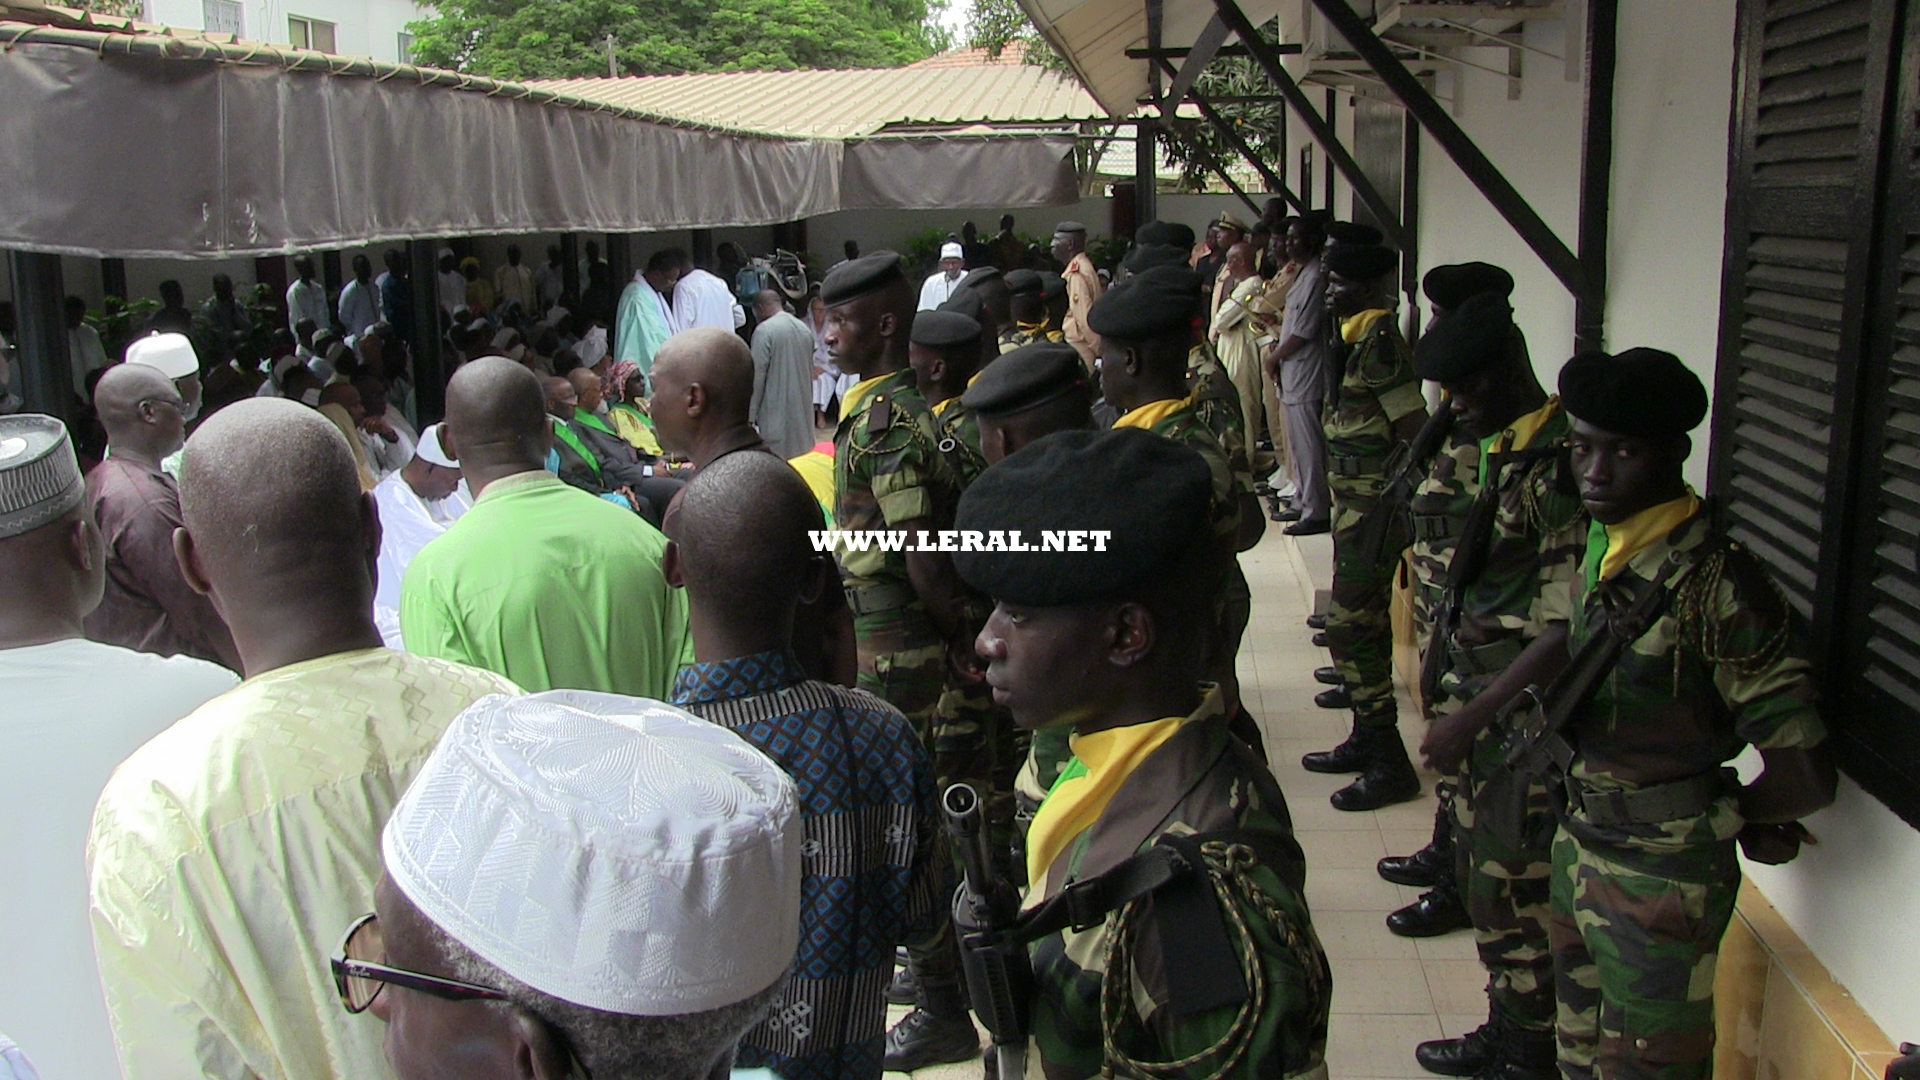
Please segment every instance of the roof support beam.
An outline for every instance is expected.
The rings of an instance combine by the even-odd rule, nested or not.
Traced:
[[[1280,194],[1296,211],[1305,212],[1307,208],[1284,181],[1218,111],[1210,99],[1196,91],[1188,90],[1187,99],[1193,102],[1212,125],[1261,176],[1269,192]],[[1158,103],[1162,116],[1170,120],[1180,100],[1170,96]],[[1162,60],[1161,64],[1170,67],[1168,61]]]
[[[1168,126],[1167,131],[1173,137],[1181,141],[1213,171],[1221,178],[1226,185],[1245,205],[1254,217],[1259,218],[1262,208],[1254,202],[1249,195],[1232,177],[1226,169],[1204,146],[1177,129]]]
[[[1145,47],[1130,47],[1123,52],[1130,59],[1158,60],[1163,59],[1179,60],[1188,56],[1191,50],[1184,47],[1151,48]],[[1246,57],[1251,55],[1243,45],[1228,44],[1220,47],[1213,55],[1225,57]],[[1300,43],[1283,43],[1272,47],[1280,54],[1301,54],[1304,50]]]
[[[61,256],[16,250],[8,252],[16,296],[16,325],[22,381],[22,395],[27,411],[49,414],[66,421],[72,417],[71,366],[63,305],[65,294]]]
[[[1585,271],[1580,261],[1443,108],[1345,0],[1311,0],[1318,9],[1434,139],[1571,293],[1578,297],[1586,293]],[[1224,4],[1233,0],[1215,0]]]
[[[1618,10],[1618,0],[1586,0],[1586,72],[1577,253],[1583,270],[1585,288],[1577,293],[1575,315],[1575,351],[1603,349],[1605,340],[1605,317],[1609,280],[1608,249]]]
[[[1339,140],[1333,129],[1322,117],[1281,64],[1278,50],[1260,34],[1234,0],[1213,0],[1220,14],[1325,151],[1328,158],[1347,180],[1355,193],[1381,223],[1384,230],[1397,247],[1405,247],[1406,236],[1395,207],[1382,195]]]
[[[1199,34],[1180,68],[1176,72],[1167,60],[1157,62],[1166,68],[1174,78],[1163,100],[1169,99],[1176,103],[1186,98],[1204,69],[1211,61],[1231,32],[1217,13]]]

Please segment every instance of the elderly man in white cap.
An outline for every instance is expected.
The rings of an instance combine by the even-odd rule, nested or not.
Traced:
[[[402,1080],[503,1077],[611,1080],[698,1080],[726,1073],[738,1038],[767,1012],[784,984],[799,938],[803,832],[793,783],[778,766],[733,733],[656,701],[576,691],[553,691],[522,698],[490,697],[476,702],[453,723],[388,821],[380,845],[386,873],[374,894],[374,911],[351,924],[332,960],[336,985],[347,1012],[368,1011],[386,1022],[385,1056]]]
[[[437,270],[436,293],[442,311],[449,319],[466,306],[466,280],[459,270],[456,255],[452,248],[443,246],[437,251]]]
[[[964,260],[964,248],[960,243],[950,241],[941,246],[937,272],[926,278],[920,292],[917,310],[922,311],[934,310],[946,302],[957,289],[963,276]]]
[[[421,549],[439,536],[473,504],[456,460],[447,453],[441,438],[441,425],[428,426],[415,446],[413,457],[404,467],[384,478],[373,490],[382,530],[375,600],[375,620],[389,648],[403,649],[399,615],[401,583],[407,566]]]
[[[86,639],[83,621],[102,599],[108,563],[65,426],[50,416],[22,414],[0,417],[0,685],[7,699],[0,713],[0,746],[5,746],[7,796],[0,803],[0,866],[6,867],[6,901],[0,904],[0,967],[18,976],[0,980],[0,1025],[32,1052],[51,1078],[118,1076],[86,915],[87,884],[81,858],[95,801],[116,766],[142,744],[238,681],[233,672],[187,655],[168,658]],[[0,1038],[0,1078],[8,1077],[6,1038]]]
[[[177,333],[154,333],[128,343],[124,353],[125,363],[145,365],[156,369],[173,381],[182,401],[182,420],[190,425],[198,416],[204,399],[199,360],[188,336]],[[177,449],[160,461],[162,472],[178,480],[182,450]]]

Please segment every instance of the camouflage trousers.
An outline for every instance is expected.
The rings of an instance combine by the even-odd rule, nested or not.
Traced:
[[[1732,916],[1739,878],[1701,883],[1645,873],[1579,843],[1562,827],[1553,844],[1550,933],[1558,1004],[1559,1064],[1565,1080],[1695,1080],[1711,1075],[1714,1034],[1713,988],[1719,944]]]
[[[956,752],[965,750],[964,738],[956,746],[938,710],[946,690],[948,667],[946,645],[924,611],[916,606],[855,615],[854,619],[859,662],[856,686],[884,699],[906,716],[932,757],[937,789],[944,792]],[[959,984],[959,955],[949,919],[941,919],[925,940],[907,943],[909,960],[924,997],[928,990],[951,997]],[[946,755],[942,753],[942,734],[949,735]]]
[[[1556,825],[1554,801],[1543,783],[1486,784],[1502,761],[1504,731],[1497,725],[1480,732],[1450,801],[1454,825],[1454,873],[1474,930],[1477,953],[1488,974],[1487,992],[1492,1010],[1523,1028],[1543,1032],[1554,1030],[1556,1022],[1554,967],[1548,932],[1551,909],[1552,843]],[[1505,814],[1523,823],[1518,841],[1492,826],[1494,814]],[[1490,805],[1496,798],[1508,804],[1500,808]]]
[[[1356,723],[1363,727],[1394,727],[1398,721],[1392,681],[1391,585],[1397,560],[1383,556],[1377,564],[1367,565],[1359,549],[1359,528],[1363,515],[1373,505],[1382,483],[1379,477],[1331,477],[1333,498],[1332,531],[1335,566],[1325,633],[1334,664],[1350,692]]]

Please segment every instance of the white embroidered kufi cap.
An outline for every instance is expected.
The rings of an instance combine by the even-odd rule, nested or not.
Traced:
[[[964,249],[960,243],[949,242],[942,245],[940,252],[940,259],[960,259],[964,257]]]
[[[416,446],[416,455],[431,464],[447,468],[459,468],[457,460],[448,455],[441,440],[442,424],[436,423],[421,431],[419,440]]]
[[[188,336],[178,333],[156,333],[133,341],[126,347],[125,362],[157,368],[168,378],[175,379],[198,374],[200,369],[197,355]]]
[[[386,872],[423,914],[479,956],[540,991],[588,1008],[630,1015],[680,1015],[731,1005],[766,989],[789,968],[798,940],[802,833],[793,783],[780,767],[732,732],[658,701],[579,691],[552,691],[519,698],[494,695],[476,701],[456,719],[400,802],[382,834]]]

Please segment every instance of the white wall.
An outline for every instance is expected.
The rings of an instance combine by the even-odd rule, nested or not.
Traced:
[[[399,60],[399,36],[408,23],[423,17],[422,6],[410,0],[242,0],[243,16],[242,37],[248,40],[284,45],[289,43],[289,16],[297,16],[336,24],[335,52],[341,55],[368,57],[393,63]],[[203,0],[146,0],[146,21],[180,28],[205,29]]]

